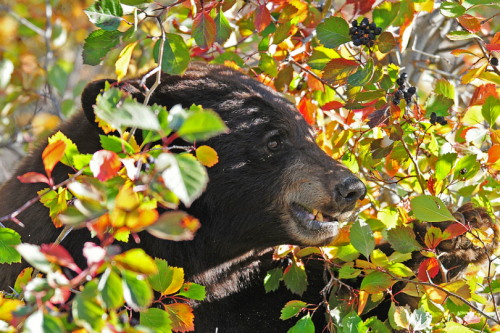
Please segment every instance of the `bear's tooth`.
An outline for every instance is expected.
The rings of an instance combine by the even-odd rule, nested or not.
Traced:
[[[316,216],[316,220],[320,222],[323,222],[323,216],[321,212],[318,212]]]
[[[317,209],[313,209],[312,213],[315,217],[318,213],[318,210]]]

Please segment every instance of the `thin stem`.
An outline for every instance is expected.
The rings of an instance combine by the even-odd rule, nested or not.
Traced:
[[[425,194],[426,187],[423,178],[422,180],[422,175],[420,170],[419,169],[418,163],[415,158],[411,153],[407,145],[403,139],[402,138],[401,142],[408,155],[413,163],[414,164],[417,177],[417,179],[422,189],[422,194]]]
[[[5,11],[6,11],[18,21],[39,35],[43,37],[45,37],[45,31],[36,26],[29,21],[19,15],[9,7],[5,5],[0,5],[0,10]]]

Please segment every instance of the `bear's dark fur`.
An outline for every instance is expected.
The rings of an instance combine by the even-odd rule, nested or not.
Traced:
[[[170,108],[178,103],[187,108],[194,103],[217,111],[231,131],[205,142],[219,153],[219,163],[208,170],[210,180],[206,192],[186,211],[201,220],[202,227],[192,241],[174,242],[157,239],[146,233],[140,233],[141,244],[121,244],[123,249],[139,245],[151,256],[167,259],[170,265],[184,267],[186,279],[207,286],[207,301],[216,303],[226,297],[240,297],[239,309],[225,309],[223,304],[219,307],[220,311],[203,314],[195,310],[197,332],[235,332],[239,323],[248,323],[240,328],[254,332],[274,330],[273,322],[280,326],[279,314],[267,310],[265,302],[246,310],[245,291],[248,286],[262,286],[262,276],[273,263],[269,248],[280,244],[321,245],[331,242],[338,234],[338,221],[348,217],[357,200],[365,195],[366,187],[345,166],[329,157],[316,145],[312,129],[289,101],[264,85],[237,71],[225,67],[196,63],[191,65],[183,76],[163,75],[161,84],[154,93],[150,101]],[[101,149],[98,136],[100,132],[94,121],[93,105],[104,86],[104,79],[89,84],[82,95],[82,110],[59,129],[77,145],[81,153],[92,153]],[[43,143],[25,160],[13,176],[0,190],[0,217],[9,214],[37,195],[37,191],[45,188],[46,184],[21,184],[16,177],[27,172],[44,172],[41,154],[47,143]],[[9,226],[21,234],[23,242],[37,244],[54,242],[61,231],[54,228],[47,208],[38,202],[17,217],[27,226],[23,229],[13,223]],[[83,244],[91,238],[88,230],[71,231],[62,244],[74,256],[76,263],[84,267]],[[6,290],[26,264],[1,265],[0,290]],[[144,91],[136,80],[118,84],[122,89],[130,93],[140,102],[144,100]],[[59,163],[51,174],[56,184],[66,179],[73,170]],[[325,215],[325,223],[310,218],[304,207],[317,209]],[[250,321],[243,318],[251,311],[259,312],[269,320],[260,322],[254,314],[249,315]],[[152,86],[155,78],[150,78],[146,84]]]

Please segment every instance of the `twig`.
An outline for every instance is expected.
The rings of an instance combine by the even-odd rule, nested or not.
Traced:
[[[24,18],[20,16],[14,11],[9,7],[5,5],[0,5],[0,10],[5,11],[6,11],[18,21],[39,35],[43,37],[45,36],[45,31],[41,29]]]
[[[426,187],[422,178],[422,175],[420,170],[419,169],[418,163],[413,156],[410,151],[404,140],[401,140],[401,142],[408,155],[413,163],[414,164],[416,173],[417,179],[422,189],[422,194],[425,194]]]

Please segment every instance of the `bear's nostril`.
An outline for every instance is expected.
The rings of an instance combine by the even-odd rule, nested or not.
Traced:
[[[348,205],[358,200],[362,200],[365,196],[367,191],[365,185],[357,177],[351,177],[346,179],[341,183],[336,185],[336,192],[339,194],[337,200],[340,206]]]

